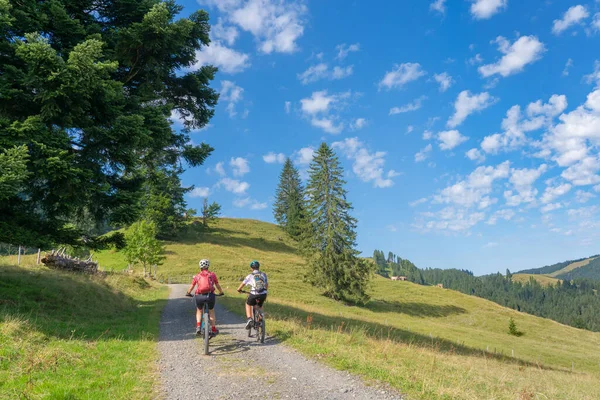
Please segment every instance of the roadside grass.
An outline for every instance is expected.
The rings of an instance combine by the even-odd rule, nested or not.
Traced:
[[[543,286],[553,286],[557,283],[562,282],[562,280],[552,277],[548,275],[534,274],[513,274],[512,279],[515,282],[527,283],[532,278]]]
[[[197,272],[199,258],[210,258],[212,270],[216,272],[227,295],[217,300],[235,312],[242,314],[244,297],[234,292],[241,278],[250,272],[249,262],[258,258],[269,277],[270,288],[266,308],[267,332],[309,356],[319,359],[333,367],[354,372],[370,380],[381,381],[416,399],[600,399],[600,334],[574,328],[502,307],[490,301],[449,290],[375,278],[371,290],[372,300],[364,307],[349,306],[327,299],[303,279],[306,266],[295,250],[296,246],[278,227],[263,222],[248,220],[221,219],[216,226],[207,231],[195,227],[179,241],[166,243],[167,259],[158,273],[188,283],[192,275]],[[97,256],[102,266],[120,268],[119,253],[103,252]],[[515,337],[508,334],[508,324],[511,316],[524,336]]]
[[[0,398],[48,399],[77,399],[81,398],[108,399],[122,398],[135,399],[155,398],[158,385],[156,362],[158,356],[156,345],[161,310],[166,301],[168,288],[139,278],[118,274],[109,274],[105,277],[81,275],[50,270],[44,267],[23,267],[0,265]]]

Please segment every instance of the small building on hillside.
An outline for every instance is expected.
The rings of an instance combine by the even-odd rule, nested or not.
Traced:
[[[440,288],[444,288],[443,284],[440,283],[440,284],[435,285]]]
[[[391,280],[396,281],[407,281],[407,277],[405,276],[393,276],[392,275]]]

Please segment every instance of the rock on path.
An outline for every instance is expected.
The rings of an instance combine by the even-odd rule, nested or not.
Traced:
[[[184,295],[188,285],[170,285],[170,296],[161,318],[159,343],[162,398],[183,400],[200,398],[211,399],[237,399],[248,398],[271,399],[403,399],[400,395],[387,389],[366,386],[360,379],[346,372],[338,371],[306,358],[268,336],[268,319],[267,324],[267,337],[264,344],[257,343],[255,338],[248,338],[244,320],[216,303],[217,325],[221,333],[210,341],[211,355],[202,355],[202,340],[195,337],[195,307],[190,298]]]

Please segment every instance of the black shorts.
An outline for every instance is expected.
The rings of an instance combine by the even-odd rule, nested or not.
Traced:
[[[198,309],[202,310],[205,303],[209,304],[208,305],[209,310],[212,310],[214,307],[216,298],[214,293],[209,293],[211,294],[197,294],[195,295],[195,299],[196,305]]]
[[[247,299],[246,304],[253,306],[257,305],[260,307],[262,307],[267,297],[266,293],[262,294],[250,294]]]

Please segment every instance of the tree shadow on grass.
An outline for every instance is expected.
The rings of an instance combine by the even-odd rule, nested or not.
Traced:
[[[246,234],[241,232],[228,230],[223,228],[211,228],[210,230],[202,231],[194,231],[189,233],[184,237],[177,241],[178,244],[188,244],[207,243],[217,245],[239,247],[248,247],[267,252],[274,252],[294,254],[298,252],[296,249],[288,245],[283,241],[278,241],[257,237],[250,237]]]
[[[508,356],[501,353],[484,351],[484,350],[470,347],[445,339],[413,332],[395,327],[373,322],[368,322],[357,319],[332,316],[306,311],[293,307],[272,302],[268,304],[267,318],[274,318],[280,320],[295,320],[306,326],[307,318],[310,314],[311,327],[314,328],[345,333],[360,332],[370,338],[378,340],[387,340],[428,349],[436,352],[466,356],[474,356],[491,359],[505,363],[556,371],[571,372],[567,369],[551,367],[536,363]],[[285,342],[290,336],[279,337],[280,341]]]
[[[465,309],[454,305],[436,305],[420,303],[379,300],[371,300],[363,307],[374,312],[388,312],[399,313],[415,317],[445,317],[453,315],[463,314],[467,312]]]
[[[141,278],[134,278],[123,275],[113,287],[106,281],[111,277],[92,276],[69,272],[53,271],[45,269],[30,269],[11,266],[0,266],[0,323],[10,320],[23,321],[26,325],[24,330],[41,332],[45,335],[63,339],[76,339],[90,342],[117,338],[123,340],[132,340],[149,339],[158,336],[158,323],[159,312],[166,303],[166,299],[143,301],[131,297],[114,288],[119,286],[140,292],[154,290],[148,282]]]

